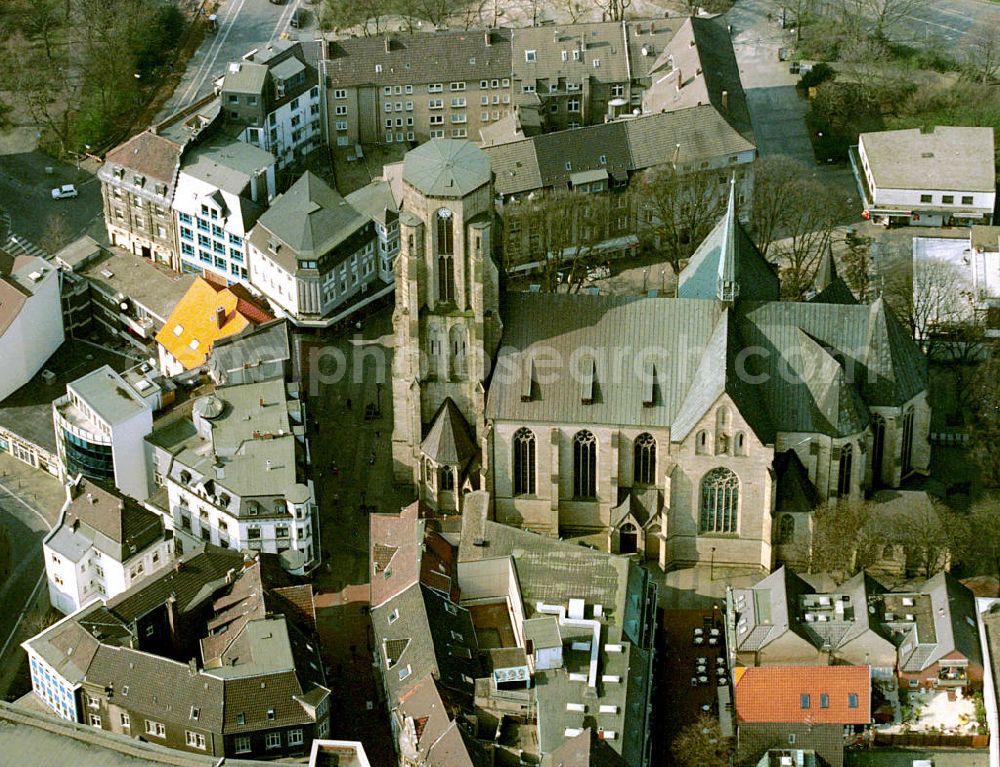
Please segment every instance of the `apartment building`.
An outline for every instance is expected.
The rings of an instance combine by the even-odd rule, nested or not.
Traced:
[[[651,65],[687,20],[676,18],[614,22],[601,22],[526,28],[512,30],[512,97],[522,114],[522,119],[538,125],[544,132],[597,124],[627,114],[641,107],[642,92],[649,84]]]
[[[354,38],[326,41],[326,56],[320,67],[328,91],[326,120],[331,127],[329,144],[339,146],[373,143],[420,143],[434,137],[478,137],[481,128],[511,114],[511,31],[504,29],[458,31],[452,30],[406,35],[389,35],[383,38]]]
[[[384,179],[379,178],[347,195],[345,199],[350,206],[369,218],[373,223],[377,240],[379,279],[388,284],[393,283],[393,266],[399,251],[399,218],[398,203],[393,194],[390,183]]]
[[[144,458],[143,440],[152,430],[152,416],[156,401],[150,402],[143,397],[147,390],[158,397],[158,388],[144,378],[136,382],[144,391],[140,392],[109,366],[105,365],[67,385],[66,394],[53,401],[52,410],[60,468],[60,479],[65,482],[69,477],[81,474],[88,478],[111,483],[125,494],[143,501],[149,496],[148,474]]]
[[[216,120],[218,109],[217,99],[213,93],[135,136],[108,152],[97,177],[101,182],[104,217],[111,244],[125,249],[134,254],[179,269],[176,225],[171,209],[178,171],[185,148]]]
[[[308,756],[314,738],[329,737],[330,690],[326,687],[316,638],[312,586],[281,587],[265,578],[259,561],[246,559],[239,553],[208,547],[190,554],[110,600],[95,600],[22,644],[28,655],[33,689],[39,701],[63,719],[194,754],[207,754],[215,757],[280,758]]]
[[[261,217],[249,238],[251,281],[273,305],[298,325],[321,326],[330,322],[338,310],[359,296],[384,286],[378,251],[379,242],[372,219],[357,210],[319,178],[307,170],[288,191],[279,196]]]
[[[110,598],[130,588],[135,581],[173,563],[173,544],[160,516],[103,484],[78,476],[67,482],[67,500],[61,511],[58,523],[43,539],[43,550],[51,605],[65,614],[73,613],[96,597]]]
[[[248,282],[249,278],[246,250],[246,239],[255,222],[275,194],[275,158],[271,153],[247,143],[220,135],[192,149],[186,154],[179,170],[173,204],[176,219],[180,252],[180,271],[201,275],[211,274],[227,283]]]
[[[304,409],[295,389],[278,378],[262,382],[222,387],[195,402],[190,423],[169,424],[153,432],[147,440],[156,483],[166,487],[173,530],[186,550],[205,541],[226,548],[277,554],[285,570],[302,575],[313,568],[320,558],[319,521],[313,484],[306,474],[307,450],[304,435]]]
[[[225,124],[235,128],[239,139],[273,154],[278,168],[282,168],[323,143],[321,111],[321,93],[316,65],[321,46],[317,43],[280,40],[249,52],[239,61],[230,63],[223,78],[220,93]]]

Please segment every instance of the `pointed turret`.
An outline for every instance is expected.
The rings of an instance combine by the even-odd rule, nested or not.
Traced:
[[[821,258],[813,284],[814,293],[808,300],[814,303],[831,303],[853,305],[859,303],[845,281],[838,274],[833,254],[832,247],[828,247],[826,254]]]
[[[839,278],[831,246],[828,246],[827,251],[821,259],[817,271],[814,282],[814,286],[817,293],[821,292],[831,285],[833,282]]]
[[[739,295],[739,288],[737,268],[737,227],[736,204],[735,174],[731,177],[729,199],[723,225],[723,236],[722,249],[718,266],[717,297],[720,301],[733,302]]]

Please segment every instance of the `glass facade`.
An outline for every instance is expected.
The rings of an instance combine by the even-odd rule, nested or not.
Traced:
[[[81,473],[90,478],[110,480],[114,480],[114,466],[111,446],[92,443],[67,431],[63,431],[63,442],[67,473],[73,475]]]

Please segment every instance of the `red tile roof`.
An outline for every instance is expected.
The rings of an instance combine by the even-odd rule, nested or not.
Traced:
[[[736,670],[735,707],[740,722],[758,722],[828,724],[868,724],[871,718],[870,666],[797,666],[793,667],[755,667]]]

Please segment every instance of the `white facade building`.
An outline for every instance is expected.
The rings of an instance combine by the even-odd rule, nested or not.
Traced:
[[[67,499],[55,528],[42,540],[50,600],[53,607],[66,614],[71,614],[96,597],[110,598],[130,588],[135,581],[162,568],[173,560],[173,542],[166,536],[161,516],[140,506],[133,501],[85,478],[78,477],[67,483]]]
[[[227,138],[219,138],[193,150],[184,157],[179,174],[173,204],[176,217],[182,271],[197,274],[213,273],[231,283],[248,282],[249,276],[246,251],[246,237],[259,216],[275,194],[275,158],[265,151],[242,142]]]
[[[308,170],[290,189],[275,199],[271,207],[260,218],[249,239],[252,284],[265,295],[272,304],[298,325],[324,326],[332,322],[353,303],[390,285],[381,277],[386,268],[376,253],[379,241],[373,220],[351,204]]]
[[[309,61],[300,42],[279,41],[248,52],[240,61],[230,63],[222,80],[221,90],[222,106],[227,124],[243,127],[237,138],[272,153],[281,169],[323,143],[321,120],[321,90],[314,61]]]
[[[57,270],[40,258],[28,256],[12,257],[0,250],[0,362],[0,400],[5,398],[30,380],[39,370],[65,339]]]
[[[192,415],[194,434],[178,435],[177,428],[154,432],[148,439],[158,483],[166,485],[173,528],[185,551],[203,541],[227,548],[279,554],[285,570],[303,575],[319,561],[319,522],[312,482],[305,475],[307,446],[304,439],[304,416],[301,403],[279,378],[259,383],[222,387],[195,403]]]
[[[151,432],[155,402],[151,403],[111,368],[106,365],[67,385],[67,393],[53,402],[53,416],[60,467],[60,479],[65,482],[68,477],[82,474],[89,478],[112,483],[122,492],[139,500],[146,500],[150,491],[143,439]]]
[[[934,126],[924,129],[911,129],[865,133],[860,135],[856,151],[851,153],[852,164],[862,195],[863,217],[876,221],[902,223],[925,226],[991,224],[996,201],[995,146],[993,128]]]

